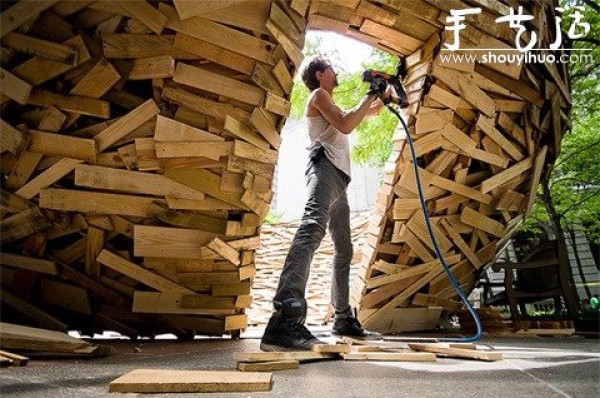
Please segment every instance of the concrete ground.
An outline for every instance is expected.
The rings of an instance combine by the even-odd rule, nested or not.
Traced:
[[[478,347],[492,349],[503,354],[504,360],[490,363],[470,360],[439,358],[437,363],[327,361],[301,364],[299,369],[274,372],[272,391],[263,393],[188,394],[182,396],[241,397],[283,397],[287,398],[354,397],[378,398],[383,397],[486,397],[530,398],[535,397],[600,397],[600,345],[598,341],[579,337],[559,338],[520,338],[485,338],[477,342]],[[0,396],[29,398],[66,397],[80,398],[101,397],[136,397],[142,394],[108,394],[108,386],[111,381],[132,370],[139,368],[186,369],[209,370],[236,369],[235,353],[258,351],[260,331],[249,331],[239,340],[213,338],[182,342],[171,340],[103,340],[94,342],[112,345],[116,352],[109,357],[90,360],[72,359],[50,360],[32,359],[27,366],[0,369]],[[182,394],[152,394],[153,397],[174,397]]]

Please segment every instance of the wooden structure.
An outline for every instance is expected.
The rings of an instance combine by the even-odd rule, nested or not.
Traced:
[[[469,62],[442,62],[442,45],[452,39],[443,27],[450,10],[479,6],[482,14],[470,18],[461,38],[464,47],[497,48],[513,54],[515,32],[493,18],[508,14],[508,4],[484,0],[351,1],[325,0],[188,1],[24,0],[14,3],[2,2],[1,25],[2,193],[2,304],[46,327],[88,331],[114,330],[130,336],[170,332],[180,335],[238,333],[245,325],[261,224],[270,207],[272,178],[281,140],[279,132],[290,109],[289,97],[293,76],[301,62],[305,31],[311,28],[335,31],[407,58],[408,122],[417,147],[428,204],[442,248],[462,284],[469,290],[477,274],[491,259],[531,208],[537,183],[559,151],[570,105],[568,78],[565,65]],[[433,255],[416,199],[414,179],[403,135],[399,130],[373,215],[361,283],[353,295],[365,326],[401,315],[402,308],[409,306],[455,308],[454,294]],[[544,48],[555,39],[553,0],[525,5]]]

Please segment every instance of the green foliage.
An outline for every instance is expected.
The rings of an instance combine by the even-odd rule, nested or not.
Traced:
[[[263,223],[269,225],[273,225],[281,223],[281,221],[283,217],[283,213],[281,212],[276,212],[272,210],[270,210],[264,220]]]

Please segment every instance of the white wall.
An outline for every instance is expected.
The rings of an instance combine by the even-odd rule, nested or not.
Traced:
[[[272,211],[282,215],[282,221],[288,221],[300,219],[302,215],[306,199],[305,170],[308,159],[308,152],[305,148],[309,145],[305,121],[289,118],[282,130],[282,144],[279,151],[279,157],[274,184],[275,194],[272,204]],[[381,179],[382,172],[381,168],[352,164],[352,180],[348,189],[348,197],[351,211],[359,211],[372,209]]]

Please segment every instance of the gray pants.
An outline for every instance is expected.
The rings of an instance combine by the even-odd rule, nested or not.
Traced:
[[[308,198],[300,226],[296,233],[287,256],[285,262],[274,299],[275,308],[278,308],[283,300],[293,298],[304,299],[311,264],[314,254],[325,235],[328,221],[329,229],[334,245],[334,253],[331,292],[332,302],[337,318],[344,318],[351,315],[351,309],[349,303],[349,285],[350,265],[353,254],[350,227],[350,214],[346,191],[350,178],[331,163],[325,155],[310,160],[306,172],[308,192]]]

